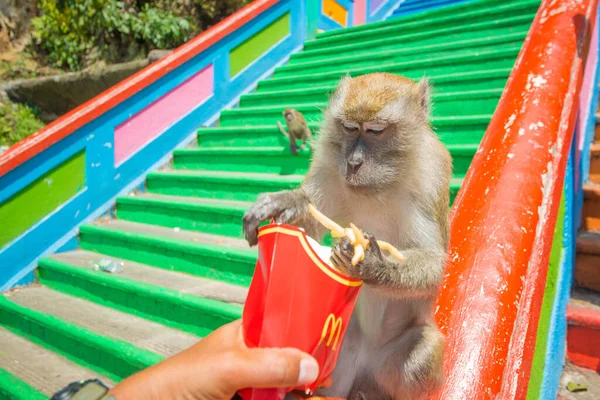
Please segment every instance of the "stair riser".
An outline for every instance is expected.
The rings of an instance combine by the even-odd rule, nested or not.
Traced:
[[[171,207],[166,207],[156,204],[118,204],[117,215],[120,219],[137,222],[168,227],[178,227],[185,230],[195,231],[238,238],[243,238],[242,227],[242,217],[245,210],[242,209],[237,212],[232,212],[228,214],[220,213],[201,208],[193,209],[179,209]],[[451,202],[453,202],[459,187],[452,187],[450,191]]]
[[[371,60],[345,65],[337,62],[323,65],[326,68],[315,67],[315,72],[312,68],[302,68],[297,70],[290,67],[282,67],[275,70],[273,76],[275,78],[293,77],[304,81],[304,77],[313,77],[319,74],[336,74],[340,76],[344,75],[349,72],[351,76],[355,76],[354,70],[377,70],[382,69],[386,72],[391,67],[405,65],[405,70],[411,70],[410,64],[419,63],[418,69],[422,71],[425,69],[425,75],[431,75],[443,72],[447,73],[464,71],[462,69],[447,71],[436,68],[437,59],[458,59],[450,63],[446,68],[450,67],[461,68],[459,59],[477,57],[480,52],[488,52],[501,49],[503,47],[510,47],[521,42],[514,42],[497,45],[483,47],[474,49],[468,48],[461,51],[453,50],[442,52],[437,52],[431,55],[415,54],[392,56],[371,62]],[[496,68],[495,64],[492,68]]]
[[[218,130],[204,129],[199,130],[198,137],[199,146],[204,147],[235,146],[239,147],[262,146],[289,146],[289,142],[276,128],[268,131],[256,131],[244,132],[244,128],[240,128],[238,133],[229,131],[223,132]],[[461,144],[478,143],[483,136],[487,127],[487,122],[481,123],[474,123],[466,121],[453,125],[441,124],[437,127],[434,120],[435,132],[443,143],[452,144]],[[312,132],[317,135],[316,131]]]
[[[246,172],[273,173],[282,175],[299,174],[305,174],[308,170],[310,162],[310,155],[307,151],[298,156],[287,153],[283,153],[279,155],[270,155],[266,156],[259,153],[255,155],[242,155],[212,154],[204,152],[183,151],[174,153],[174,165],[176,169],[215,171]],[[453,171],[455,177],[461,177],[465,175],[475,153],[465,154],[453,154]]]
[[[600,312],[596,309],[582,308],[574,307],[570,305],[567,309],[567,359],[577,366],[589,369],[600,373],[600,342]]]
[[[340,54],[338,53],[336,58],[332,58],[330,63],[325,60],[309,60],[300,62],[292,63],[277,69],[274,74],[275,77],[289,76],[306,73],[324,73],[332,70],[333,65],[335,70],[374,66],[380,64],[394,62],[399,63],[421,59],[431,53],[424,48],[420,48],[409,51],[390,51],[379,53],[368,53],[364,56],[358,55],[346,60],[339,58]],[[489,50],[505,45],[514,45],[522,43],[527,33],[527,29],[510,36],[503,36],[488,38],[485,40],[473,40],[466,43],[452,43],[433,50],[436,56],[448,56],[460,54],[472,54],[478,51]]]
[[[447,117],[451,116],[456,117],[472,115],[488,115],[493,113],[500,97],[500,93],[496,93],[485,97],[474,96],[474,97],[457,100],[447,96],[442,99],[434,100],[433,117]],[[275,125],[277,121],[283,121],[282,112],[285,107],[284,105],[279,109],[270,109],[262,111],[246,110],[242,108],[222,111],[220,119],[220,126],[225,127],[234,126],[257,125]],[[307,121],[318,122],[322,120],[322,112],[318,107],[308,106],[296,107],[304,116]]]
[[[589,179],[592,183],[599,184],[600,184],[600,151],[596,151],[591,153],[590,162]]]
[[[202,152],[174,152],[174,169],[195,170],[239,172],[268,173],[274,173],[282,175],[306,174],[310,160],[310,152],[304,151],[296,157],[288,152],[277,155],[251,154],[242,155],[228,154],[213,154]]]
[[[431,52],[446,51],[451,49],[460,50],[469,46],[465,44],[457,44],[453,42],[480,39],[489,39],[493,37],[500,37],[502,33],[508,35],[523,31],[527,31],[531,22],[531,17],[527,16],[513,19],[499,25],[507,25],[497,29],[488,25],[484,28],[472,29],[461,29],[460,33],[440,35],[434,32],[416,35],[405,35],[390,37],[376,41],[362,44],[354,44],[297,53],[291,56],[289,65],[314,61],[323,63],[344,56],[354,56],[368,58],[374,55],[378,56],[376,52],[394,52],[400,50],[405,53],[420,54],[427,54]],[[479,47],[483,44],[475,44]]]
[[[242,96],[240,102],[240,107],[273,106],[289,103],[300,104],[322,103],[327,101],[335,89],[335,86],[330,86],[321,90],[291,93],[285,91],[287,87],[283,86],[270,88],[274,91],[264,95],[260,90],[255,93]],[[471,91],[493,89],[503,89],[509,74],[504,75],[484,77],[480,79],[472,79],[464,78],[453,81],[444,80],[446,81],[437,82],[433,76],[431,79],[434,93],[451,93],[462,89]],[[275,91],[281,89],[280,93]]]
[[[596,291],[600,291],[600,255],[588,254],[577,252],[576,259],[575,278],[576,282],[580,287],[584,287]]]
[[[274,182],[270,184],[263,184],[252,182],[239,182],[233,183],[225,181],[220,182],[203,180],[181,180],[167,177],[153,176],[149,176],[147,182],[147,190],[151,193],[182,196],[191,196],[223,200],[248,201],[255,201],[259,194],[266,192],[277,192],[275,191],[294,189],[300,185],[301,179],[290,182]]]
[[[531,16],[527,15],[514,18],[499,20],[495,25],[483,24],[463,26],[441,31],[437,28],[428,32],[421,32],[417,34],[387,37],[374,41],[363,43],[353,43],[349,45],[315,50],[305,51],[291,55],[289,66],[297,63],[316,60],[323,61],[343,55],[348,56],[358,55],[375,51],[388,51],[413,49],[422,53],[426,52],[442,50],[438,45],[458,47],[452,43],[458,41],[471,40],[511,34],[523,30],[527,30],[531,23]]]
[[[183,207],[177,207],[176,203],[167,207],[163,204],[139,201],[140,202],[125,202],[117,201],[117,217],[124,220],[181,229],[208,233],[218,235],[243,238],[241,222],[245,209],[224,211],[208,207],[195,207],[191,206]]]
[[[321,32],[316,35],[319,40],[346,35],[350,33],[361,33],[375,29],[395,26],[422,20],[435,21],[439,23],[438,19],[449,16],[451,17],[460,15],[464,18],[465,13],[472,13],[471,17],[493,13],[500,15],[504,13],[510,14],[514,7],[514,5],[507,4],[506,0],[489,0],[482,3],[474,5],[470,4],[453,6],[430,11],[426,13],[413,14],[407,17],[389,19],[372,23],[367,25],[359,25],[351,28]],[[520,0],[519,5],[520,7],[524,2]]]
[[[122,341],[98,335],[68,322],[25,308],[4,299],[0,303],[0,324],[5,327],[29,340],[48,348],[113,380],[118,381],[163,359],[159,355],[136,347]]]
[[[102,275],[98,276],[86,270],[46,259],[40,262],[39,273],[40,282],[49,287],[67,294],[85,299],[101,305],[110,307],[200,336],[205,336],[220,326],[237,318],[241,317],[241,307],[209,301],[210,308],[202,305],[206,300],[167,289],[146,285],[136,281],[122,278],[118,281]]]
[[[594,136],[594,140],[596,143],[600,143],[600,122],[599,124],[597,120],[595,127]]]
[[[310,41],[305,43],[305,49],[310,50],[355,43],[360,42],[366,42],[379,39],[391,35],[400,35],[412,32],[417,32],[423,30],[423,25],[415,21],[399,20],[395,25],[381,28],[367,30],[360,32],[350,32],[331,37],[320,37],[316,40]],[[480,8],[457,13],[449,10],[449,15],[441,15],[434,19],[430,19],[426,22],[435,28],[450,27],[456,26],[456,20],[464,20],[464,24],[470,24],[488,20],[492,17],[503,18],[510,16],[531,14],[535,13],[539,5],[536,1],[535,2],[521,3],[509,8],[503,8],[499,9],[493,6]]]
[[[300,89],[313,86],[334,85],[348,72],[354,77],[365,74],[375,72],[387,72],[402,75],[414,80],[418,80],[424,76],[431,76],[447,74],[473,72],[485,70],[492,70],[512,67],[516,58],[518,51],[516,48],[514,51],[509,50],[505,53],[499,54],[480,56],[476,58],[436,60],[428,63],[415,63],[415,65],[409,65],[403,64],[391,65],[387,63],[374,68],[362,68],[350,71],[342,70],[326,74],[304,75],[296,75],[279,79],[265,80],[261,87],[262,89],[269,88],[283,84],[286,85],[286,89]]]
[[[596,198],[592,199],[586,198],[584,201],[582,212],[582,229],[587,230],[600,230],[600,198]]]
[[[125,235],[118,231],[86,230],[82,229],[80,235],[80,244],[82,249],[96,252],[165,269],[188,273],[193,275],[240,285],[249,285],[255,264],[255,255],[250,251],[245,252],[224,248],[217,248],[197,246],[183,242],[174,244],[159,237],[145,238],[136,237],[136,235]],[[239,253],[250,254],[245,256],[238,256]]]

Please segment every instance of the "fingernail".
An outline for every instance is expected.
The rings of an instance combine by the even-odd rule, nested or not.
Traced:
[[[305,384],[309,384],[313,382],[317,379],[319,372],[319,367],[315,359],[302,359],[300,363],[300,372],[298,380],[299,385]]]

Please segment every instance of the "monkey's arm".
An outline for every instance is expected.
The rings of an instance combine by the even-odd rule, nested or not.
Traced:
[[[323,233],[323,227],[312,217],[308,211],[309,198],[303,188],[298,189],[271,193],[261,194],[258,199],[243,216],[243,231],[246,239],[251,246],[257,245],[258,239],[258,229],[261,222],[273,219],[278,223],[285,223],[298,226],[304,229],[307,234],[317,240],[319,240]]]
[[[354,248],[346,237],[340,239],[333,250],[332,261],[335,267],[352,276],[362,279],[365,283],[374,285],[391,296],[430,296],[436,292],[442,278],[446,254],[441,248],[437,249],[412,248],[399,250],[405,257],[405,261],[400,261],[380,249],[374,236],[366,234],[371,244],[365,253],[365,259],[354,266],[350,263],[354,252]]]
[[[277,121],[277,125],[280,131],[286,138],[290,139],[290,137],[288,133],[285,130],[282,125],[279,121]]]

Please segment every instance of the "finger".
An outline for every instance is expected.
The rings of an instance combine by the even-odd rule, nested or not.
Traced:
[[[235,378],[231,381],[236,387],[231,389],[236,390],[247,387],[260,388],[286,388],[295,387],[312,383],[317,379],[319,372],[319,367],[315,359],[307,354],[295,349],[256,348],[249,350],[243,354],[234,369],[235,373]]]
[[[321,388],[329,388],[333,383],[333,379],[331,375],[325,379],[321,385]]]

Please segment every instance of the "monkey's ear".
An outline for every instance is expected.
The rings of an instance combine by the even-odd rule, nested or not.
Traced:
[[[429,117],[430,113],[431,105],[431,86],[428,78],[423,77],[418,83],[418,88],[419,94],[420,104],[426,116]]]

